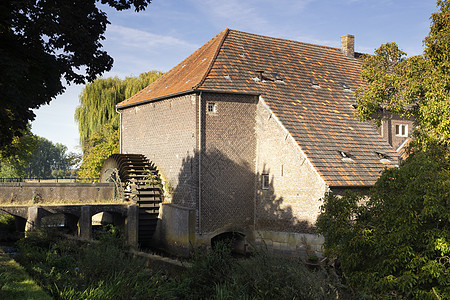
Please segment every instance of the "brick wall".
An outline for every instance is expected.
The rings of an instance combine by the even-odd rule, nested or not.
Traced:
[[[387,120],[382,121],[381,126],[377,128],[378,133],[396,150],[399,148],[411,133],[413,129],[413,119],[408,119],[402,118],[397,115],[393,115],[386,113]],[[396,125],[405,126],[407,127],[407,136],[396,135]]]
[[[257,149],[257,168],[258,178],[257,183],[256,230],[266,230],[311,233],[315,222],[319,212],[319,208],[321,204],[319,200],[324,194],[327,189],[325,182],[321,179],[293,139],[280,124],[261,100],[257,106],[257,128],[256,132],[258,140]],[[262,189],[261,179],[263,173],[269,175],[269,189]]]
[[[165,179],[169,182],[173,190],[172,203],[195,209],[197,204],[198,167],[197,160],[197,119],[198,103],[196,94],[190,94],[127,108],[121,111],[122,115],[122,122],[121,126],[122,134],[122,153],[132,153],[143,154],[157,165]]]
[[[256,146],[255,121],[257,97],[231,94],[216,94],[202,93],[203,117],[202,148],[201,165],[202,173],[201,177],[202,185],[201,214],[201,231],[206,232],[244,228],[253,225],[255,190],[255,162]],[[215,104],[215,112],[208,112],[208,104]]]

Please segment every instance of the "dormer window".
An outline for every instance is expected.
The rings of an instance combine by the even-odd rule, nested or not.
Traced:
[[[351,153],[340,150],[338,150],[339,155],[341,156],[341,160],[347,162],[353,162],[354,160],[352,159],[353,155]]]
[[[313,87],[318,87],[316,88],[320,87],[318,83],[315,78],[311,77],[309,79],[310,82]]]
[[[379,152],[375,152],[376,155],[381,159],[389,159],[389,156],[383,153]]]
[[[399,124],[395,125],[395,136],[403,137],[407,137],[408,135],[408,125],[406,124]]]
[[[344,82],[340,82],[340,84],[343,88],[345,91],[351,91],[350,87],[345,83]]]

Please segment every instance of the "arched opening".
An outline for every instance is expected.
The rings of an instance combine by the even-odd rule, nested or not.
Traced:
[[[0,213],[0,241],[5,242],[14,241],[19,239],[23,237],[25,229],[26,219],[21,217],[12,215],[8,213]]]
[[[231,231],[233,232],[225,232],[215,236],[211,239],[211,246],[213,249],[220,243],[226,243],[230,244],[233,253],[238,254],[247,254],[247,245],[245,237],[245,235],[239,232]]]
[[[112,225],[113,226],[115,227],[115,230],[119,230],[120,234],[124,232],[125,222],[125,217],[118,213],[106,212],[100,212],[98,213],[93,215],[92,218],[92,229],[94,238],[98,237],[96,233],[100,231],[106,230],[110,230]]]

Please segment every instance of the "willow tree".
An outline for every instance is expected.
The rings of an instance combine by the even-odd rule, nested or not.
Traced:
[[[160,77],[162,73],[158,71],[150,71],[152,72],[143,73],[136,77],[128,77],[123,80],[116,77],[112,78],[98,79],[86,86],[79,97],[80,103],[79,107],[75,110],[75,119],[78,124],[83,152],[83,161],[78,176],[85,178],[98,178],[101,167],[105,159],[111,155],[119,151],[119,116],[116,110],[116,104],[132,96]]]
[[[152,72],[143,73],[136,77],[128,77],[123,80],[117,77],[111,78],[98,79],[86,85],[79,98],[80,103],[75,112],[75,119],[78,124],[79,131],[82,144],[91,136],[96,132],[100,130],[103,125],[111,123],[114,127],[118,127],[119,118],[115,108],[116,104],[130,97],[160,77],[162,73],[158,71],[150,71]]]

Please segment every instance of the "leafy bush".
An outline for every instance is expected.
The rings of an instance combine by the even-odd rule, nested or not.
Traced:
[[[360,196],[350,194],[340,198],[330,194],[325,197],[322,212],[318,219],[317,226],[326,239],[325,246],[328,257],[338,257],[343,271],[351,286],[360,291],[386,298],[433,298],[450,299],[450,160],[440,150],[434,149],[433,151],[413,153],[399,169],[386,169],[375,185],[372,197],[368,201]]]
[[[11,233],[15,232],[15,221],[14,216],[7,214],[0,214],[0,238],[2,237],[2,233],[8,234],[6,233]]]
[[[148,299],[156,295],[166,293],[163,291],[159,291],[160,285],[167,278],[158,274],[148,274],[143,267],[145,263],[140,259],[135,258],[128,254],[128,247],[124,241],[119,238],[115,230],[100,232],[98,241],[87,243],[74,240],[69,240],[56,231],[46,228],[41,228],[34,231],[25,238],[17,243],[20,254],[18,260],[34,278],[36,282],[45,288],[55,299],[113,299]]]
[[[37,230],[18,243],[20,253],[19,260],[38,283],[42,286],[56,299],[273,299],[326,299],[341,298],[343,288],[324,269],[309,270],[300,259],[291,259],[272,256],[264,252],[257,252],[251,258],[237,258],[233,256],[229,244],[219,242],[214,249],[208,252],[196,251],[192,259],[192,267],[176,278],[170,278],[158,273],[150,273],[141,259],[137,259],[128,254],[128,247],[112,227],[112,230],[100,232],[98,242],[87,243],[62,237],[52,230]]]
[[[325,269],[313,270],[308,269],[302,260],[293,258],[285,258],[271,255],[264,251],[256,251],[252,257],[243,259],[233,257],[230,246],[226,244],[219,244],[215,249],[208,253],[197,252],[194,257],[193,266],[188,270],[181,284],[178,296],[183,298],[187,295],[193,299],[313,299],[338,299],[342,293],[342,286],[327,273]]]

